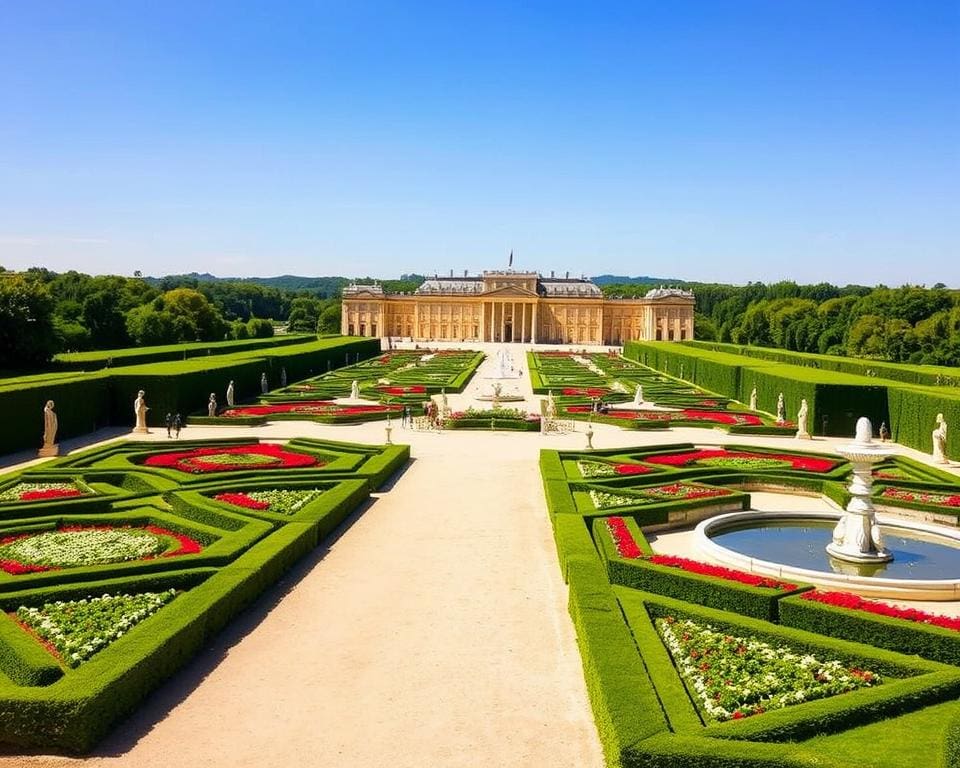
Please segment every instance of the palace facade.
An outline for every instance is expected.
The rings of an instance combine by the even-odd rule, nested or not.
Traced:
[[[486,271],[477,276],[427,278],[412,294],[386,294],[380,285],[350,285],[343,290],[341,332],[346,335],[406,338],[415,341],[466,341],[611,345],[618,346],[629,340],[693,340],[694,294],[676,288],[654,288],[641,298],[605,298],[598,286],[587,278],[545,277],[536,272]]]

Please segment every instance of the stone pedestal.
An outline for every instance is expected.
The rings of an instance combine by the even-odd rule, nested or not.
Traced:
[[[49,457],[55,457],[59,455],[59,444],[52,444],[54,445],[45,446],[41,447],[38,451],[38,457],[46,458]]]
[[[833,540],[825,549],[832,557],[850,562],[866,564],[887,562],[893,559],[892,553],[884,547],[881,530],[877,523],[871,497],[873,480],[872,473],[873,465],[891,455],[894,451],[872,442],[872,426],[868,418],[862,417],[857,421],[857,435],[854,443],[839,448],[838,452],[852,463],[853,478],[848,489],[852,497],[833,534]]]

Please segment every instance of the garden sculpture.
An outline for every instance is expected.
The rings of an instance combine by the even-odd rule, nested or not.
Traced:
[[[776,417],[777,423],[782,424],[785,420],[785,409],[784,396],[782,392],[778,395],[777,406],[777,412]]]
[[[228,407],[233,407],[235,404],[235,397],[234,382],[231,380],[228,385],[226,392],[226,400]]]
[[[141,433],[148,433],[146,421],[146,416],[149,409],[145,401],[145,391],[140,389],[134,403],[134,410],[136,419],[134,432]]]
[[[942,413],[938,413],[936,419],[936,427],[932,433],[933,449],[932,457],[936,463],[945,464],[949,462],[946,456],[947,424]]]
[[[808,404],[806,399],[802,399],[800,407],[797,416],[797,428],[796,438],[803,439],[811,439],[811,436],[807,429]]]
[[[208,406],[208,417],[215,417],[217,410],[217,402],[215,393],[211,393],[209,397]]]
[[[45,457],[58,455],[59,447],[55,442],[56,434],[58,427],[58,419],[54,409],[55,405],[53,400],[48,400],[43,410],[44,420],[43,444],[37,456]]]

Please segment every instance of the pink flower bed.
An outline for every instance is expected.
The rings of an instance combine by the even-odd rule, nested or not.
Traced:
[[[608,393],[610,390],[606,388],[594,387],[588,388],[564,388],[562,391],[562,395],[569,396],[577,396],[600,397]]]
[[[680,569],[689,572],[737,582],[750,586],[787,591],[795,590],[797,585],[750,573],[709,564],[685,558],[665,555],[652,555],[646,558],[634,539],[622,517],[615,516],[606,518],[606,524],[620,557],[631,559],[643,559],[653,564]]]
[[[779,461],[789,464],[789,468],[813,472],[828,472],[837,466],[839,462],[824,458],[790,454],[732,451],[721,449],[706,449],[673,454],[663,454],[645,457],[644,461],[656,464],[680,467],[704,461],[730,460],[730,465],[735,467],[740,459],[745,467],[749,461],[764,460]]]
[[[852,593],[840,592],[823,592],[814,590],[800,594],[802,599],[808,600],[836,607],[867,612],[888,617],[902,619],[952,630],[960,630],[960,617],[953,617],[934,614],[911,608],[902,608],[878,601],[868,600]]]
[[[256,469],[298,468],[322,465],[314,456],[287,451],[275,444],[250,444],[244,445],[193,449],[189,451],[162,453],[150,456],[143,462],[145,466],[168,468],[190,473],[199,473]]]
[[[960,495],[943,494],[909,490],[898,488],[888,487],[881,493],[881,498],[916,503],[928,504],[933,506],[956,507],[960,507]],[[883,476],[879,474],[875,475],[879,477]]]

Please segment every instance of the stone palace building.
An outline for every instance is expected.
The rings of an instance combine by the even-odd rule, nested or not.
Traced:
[[[386,294],[380,285],[351,285],[343,289],[341,333],[348,335],[406,338],[415,341],[456,341],[620,345],[629,340],[693,340],[694,294],[675,288],[654,288],[641,298],[605,298],[597,285],[587,278],[545,277],[535,272],[485,271],[481,276],[430,277],[411,294]]]

